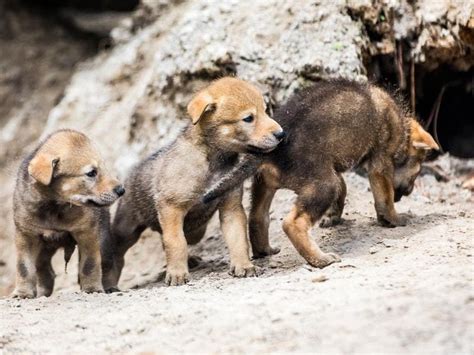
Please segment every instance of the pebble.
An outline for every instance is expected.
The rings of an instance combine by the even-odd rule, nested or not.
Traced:
[[[323,274],[319,274],[321,275],[318,275],[312,279],[312,282],[315,283],[320,282],[324,282],[328,280],[327,276]]]

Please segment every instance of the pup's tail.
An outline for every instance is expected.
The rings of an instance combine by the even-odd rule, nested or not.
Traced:
[[[202,198],[203,203],[208,203],[221,196],[231,191],[241,184],[246,179],[253,175],[257,172],[258,168],[262,162],[262,158],[256,155],[243,154],[236,165],[231,170],[216,181],[207,189]]]
[[[66,245],[64,248],[64,253],[65,269],[65,273],[67,273],[67,266],[75,249],[75,245]]]

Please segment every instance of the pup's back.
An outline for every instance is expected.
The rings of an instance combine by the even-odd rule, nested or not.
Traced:
[[[397,122],[391,123],[391,120],[400,121],[398,109],[394,101],[384,92],[376,87],[369,84],[362,84],[345,80],[320,82],[294,96],[283,106],[275,112],[275,118],[288,134],[288,138],[293,144],[282,144],[271,154],[275,163],[285,169],[296,169],[331,164],[339,171],[343,171],[357,164],[362,159],[375,152],[392,148],[384,146],[392,134],[391,130],[399,131]]]

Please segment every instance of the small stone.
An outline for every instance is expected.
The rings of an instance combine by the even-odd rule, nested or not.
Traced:
[[[377,253],[377,249],[373,247],[372,246],[369,250],[370,255],[371,254],[373,254]]]
[[[356,268],[356,266],[349,264],[343,264],[345,265],[340,265],[339,268]]]
[[[328,280],[328,278],[323,274],[319,275],[318,275],[312,279],[312,281],[313,283],[324,282]]]

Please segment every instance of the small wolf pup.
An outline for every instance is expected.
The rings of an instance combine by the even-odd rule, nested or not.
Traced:
[[[428,150],[440,149],[429,133],[399,107],[389,94],[375,85],[358,83],[346,80],[336,80],[327,82],[320,82],[294,96],[274,113],[275,119],[287,133],[287,137],[275,150],[264,156],[252,157],[236,166],[234,170],[209,188],[202,199],[206,202],[211,201],[257,171],[252,187],[252,202],[249,220],[249,231],[254,257],[261,257],[277,253],[278,249],[270,248],[268,236],[270,206],[276,191],[281,188],[291,189],[298,195],[296,202],[283,223],[283,229],[297,250],[311,266],[322,268],[341,259],[333,253],[324,253],[310,237],[309,232],[314,223],[321,219],[321,227],[328,227],[340,223],[346,195],[346,186],[341,173],[359,165],[366,167],[375,203],[377,218],[382,225],[392,227],[406,224],[405,218],[397,214],[393,202],[411,193]]]
[[[249,257],[246,214],[242,205],[242,183],[234,186],[231,192],[222,195],[207,205],[201,202],[202,195],[208,186],[219,176],[228,171],[242,159],[242,155],[266,153],[275,148],[285,135],[279,124],[266,114],[263,96],[254,86],[236,78],[226,77],[218,80],[196,94],[189,104],[187,110],[192,122],[172,144],[148,157],[135,168],[125,183],[128,193],[120,202],[112,226],[112,230],[116,243],[116,260],[119,272],[123,269],[125,253],[138,239],[143,231],[148,228],[161,233],[167,260],[166,283],[170,285],[181,285],[188,281],[188,260],[187,243],[196,244],[204,235],[207,224],[214,213],[218,209],[222,231],[230,253],[231,274],[240,277],[255,275],[255,269]]]
[[[110,176],[101,158],[89,139],[82,133],[71,130],[59,130],[47,137],[21,164],[18,172],[13,201],[14,220],[16,228],[17,272],[15,289],[12,296],[20,298],[33,298],[37,296],[49,296],[53,292],[55,275],[50,260],[60,246],[65,249],[65,258],[67,263],[77,243],[79,249],[79,279],[81,290],[85,292],[101,292],[110,286],[109,280],[102,280],[101,265],[105,271],[113,267],[113,252],[109,234],[109,205],[126,192],[116,179]]]

